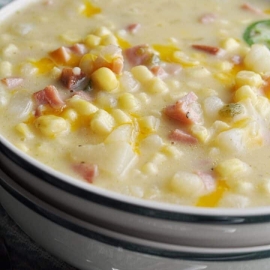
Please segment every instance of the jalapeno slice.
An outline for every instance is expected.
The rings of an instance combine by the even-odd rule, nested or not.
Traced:
[[[247,44],[248,44],[251,46],[253,44],[263,44],[267,46],[270,50],[270,20],[261,20],[263,21],[258,21],[253,23],[247,27],[244,33],[243,37]]]

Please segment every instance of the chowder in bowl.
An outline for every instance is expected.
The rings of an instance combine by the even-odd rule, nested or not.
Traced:
[[[270,195],[269,147],[270,109],[269,96],[270,58],[268,33],[270,14],[268,1],[217,0],[185,1],[126,1],[122,0],[100,1],[43,0],[39,1],[17,1],[1,10],[0,71],[0,157],[1,203],[26,232],[54,254],[83,269],[92,269],[85,265],[86,261],[98,263],[95,269],[135,269],[134,260],[144,259],[138,269],[215,269],[229,269],[229,264],[219,265],[219,261],[235,261],[269,257],[270,235],[268,231]],[[203,264],[183,263],[183,260],[203,261]],[[35,229],[29,224],[28,220],[35,220]],[[84,254],[85,249],[91,253],[90,258]],[[122,263],[127,254],[131,260]],[[241,269],[241,264],[234,263],[236,269]]]
[[[254,4],[243,1],[173,1],[146,2],[104,1],[38,1],[2,22],[1,33],[1,60],[0,71],[1,81],[0,126],[1,134],[21,150],[54,169],[91,184],[130,196],[176,204],[209,207],[229,207],[242,208],[269,205],[270,180],[268,163],[270,110],[269,91],[270,52],[267,47],[268,43],[269,12],[267,1],[259,1]]]

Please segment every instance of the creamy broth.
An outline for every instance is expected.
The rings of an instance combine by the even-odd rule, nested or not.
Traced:
[[[163,0],[155,1],[97,0],[93,1],[49,0],[35,3],[17,12],[1,24],[0,35],[0,132],[20,149],[48,166],[93,185],[140,198],[185,205],[212,207],[229,207],[244,208],[270,204],[270,57],[270,53],[266,45],[253,43],[261,43],[260,37],[243,37],[246,30],[261,27],[266,31],[270,12],[269,0],[248,1],[238,0]],[[249,25],[259,21],[266,21],[254,27]]]

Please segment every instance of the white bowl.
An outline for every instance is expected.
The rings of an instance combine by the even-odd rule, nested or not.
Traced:
[[[188,207],[160,203],[133,198],[107,191],[77,180],[53,170],[21,152],[0,135],[0,202],[6,210],[28,235],[54,255],[81,269],[143,270],[152,269],[194,270],[207,269],[217,270],[234,269],[269,269],[270,259],[270,207],[247,209],[215,209]],[[24,5],[29,4],[32,0],[18,0],[3,8],[0,12],[0,21],[14,13]]]
[[[135,199],[97,188],[56,172],[24,154],[19,151],[5,139],[0,136],[0,197],[1,203],[6,210],[25,232],[48,251],[80,269],[108,269],[129,270],[136,269],[140,270],[151,269],[183,269],[187,270],[208,269],[219,270],[232,269],[241,269],[245,265],[263,268],[270,265],[270,245],[269,234],[270,230],[269,215],[270,208],[262,208],[241,210],[219,209],[207,209],[191,207],[183,207]]]

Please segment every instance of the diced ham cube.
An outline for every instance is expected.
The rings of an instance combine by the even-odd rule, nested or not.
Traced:
[[[71,51],[70,49],[63,46],[51,52],[50,55],[56,62],[60,64],[64,64],[68,63],[71,58]]]
[[[197,101],[198,98],[195,93],[191,92],[190,92],[179,100],[173,105],[167,106],[164,111],[164,112],[168,117],[177,121],[185,125],[190,125],[196,123],[200,123],[202,119],[201,118],[201,113],[200,106]]]
[[[142,65],[146,65],[153,55],[153,52],[147,44],[142,44],[144,45],[138,45],[131,48],[126,49],[125,52],[125,56],[126,56],[129,63],[133,66]]]
[[[208,24],[212,23],[216,20],[217,16],[216,14],[210,13],[206,13],[208,14],[204,14],[199,18],[199,22],[201,22],[203,24]]]
[[[150,69],[153,74],[158,77],[163,78],[167,77],[168,74],[167,73],[164,69],[164,68],[158,65],[151,67]]]
[[[198,143],[198,139],[193,136],[187,133],[182,130],[178,129],[174,129],[169,135],[169,139],[175,142],[178,142],[190,144],[194,144]]]
[[[0,81],[3,83],[10,89],[14,88],[21,85],[23,83],[24,79],[20,77],[6,77],[8,78],[4,78]]]
[[[85,88],[89,82],[89,80],[85,74],[78,68],[77,69],[79,70],[79,74],[75,73],[73,68],[63,68],[60,78],[60,80],[64,86],[68,89],[73,90],[80,88],[81,90]]]
[[[261,14],[263,13],[262,10],[248,3],[245,3],[240,7],[245,10],[250,11],[256,14]]]
[[[135,24],[131,24],[126,27],[128,28],[126,28],[129,33],[133,34],[137,33],[140,28],[141,28],[141,24],[137,23],[133,23]]]
[[[65,105],[65,103],[60,96],[58,91],[56,87],[52,85],[50,85],[39,91],[33,94],[33,98],[38,106],[41,105],[49,104],[52,108],[57,109],[62,109]]]
[[[80,163],[78,164],[74,164],[73,167],[74,171],[75,171],[87,181],[87,182],[92,183],[93,183],[94,178],[98,176],[99,172],[98,170],[98,166],[96,164]]]
[[[108,45],[102,49],[100,53],[92,64],[92,68],[91,72],[93,72],[98,69],[104,67],[106,67],[110,69],[116,74],[121,74],[124,66],[124,61],[122,53],[122,51],[118,46],[112,45]]]
[[[112,62],[110,66],[109,64],[109,68],[116,74],[121,74],[124,66],[124,62],[123,58],[115,58]]]
[[[205,45],[195,44],[191,46],[194,47],[192,48],[199,50],[213,55],[217,55],[221,53],[222,51],[221,49],[217,47]]]
[[[71,50],[71,51],[79,55],[84,55],[87,51],[87,47],[83,44],[78,43],[68,48]]]

